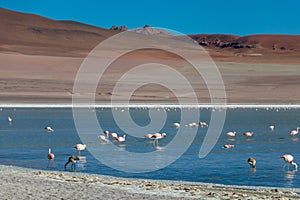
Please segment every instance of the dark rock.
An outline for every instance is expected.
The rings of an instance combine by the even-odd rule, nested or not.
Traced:
[[[109,29],[112,30],[125,31],[129,29],[125,26],[116,26],[114,25]]]

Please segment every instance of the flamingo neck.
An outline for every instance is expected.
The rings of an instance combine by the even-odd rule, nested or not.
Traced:
[[[291,164],[295,167],[296,171],[298,169],[298,165],[294,162],[292,160]]]

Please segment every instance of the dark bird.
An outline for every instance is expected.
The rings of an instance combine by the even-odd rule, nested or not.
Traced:
[[[67,166],[69,163],[73,163],[71,165],[71,168],[74,172],[75,170],[75,165],[78,160],[80,160],[78,156],[75,156],[73,155],[69,157],[68,160],[64,166],[65,170]]]
[[[251,168],[256,168],[256,160],[254,158],[250,157],[249,159],[248,157],[248,162]]]

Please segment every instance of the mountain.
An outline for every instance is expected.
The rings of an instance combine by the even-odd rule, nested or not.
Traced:
[[[109,29],[102,28],[88,25],[72,21],[64,21],[54,20],[31,14],[26,14],[5,9],[0,7],[0,26],[1,30],[6,30],[0,32],[0,51],[5,52],[17,52],[23,54],[35,54],[80,57],[84,57],[100,42],[111,36],[127,29],[127,26],[113,26]],[[280,62],[287,63],[300,63],[300,35],[252,35],[240,37],[241,36],[218,34],[195,34],[189,36],[200,44],[199,45],[206,49],[215,61],[244,62],[258,62],[267,63],[271,62],[276,63]],[[145,35],[166,36],[172,36],[167,31],[153,28],[146,24],[143,28],[134,29],[133,32],[140,33]]]
[[[145,26],[141,28],[137,28],[132,31],[140,34],[148,35],[163,36],[168,36],[166,37],[174,36],[172,34],[162,29],[154,28],[153,28],[149,25],[145,25]]]
[[[218,60],[222,60],[222,56],[224,61],[229,60],[238,60],[245,61],[256,60],[260,62],[275,62],[273,63],[282,62],[299,63],[300,47],[300,35],[252,35],[240,37],[235,35],[213,34],[197,34],[195,35],[189,35],[203,47],[208,50],[213,57]]]
[[[26,14],[12,11],[0,8],[0,29],[5,31],[0,31],[0,51],[13,52],[18,52],[24,54],[38,54],[47,55],[70,56],[84,56],[101,41],[119,32],[120,31],[109,30],[72,21],[60,21],[54,20],[31,14]]]

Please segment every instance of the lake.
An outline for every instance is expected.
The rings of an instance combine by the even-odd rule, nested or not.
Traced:
[[[127,133],[126,141],[122,145],[111,139],[109,143],[102,142],[96,137],[103,132],[92,132],[87,126],[86,133],[95,138],[92,145],[87,145],[87,149],[81,152],[80,159],[76,166],[76,171],[79,172],[126,177],[154,179],[175,180],[241,185],[285,187],[300,188],[300,174],[291,165],[289,169],[283,167],[284,161],[279,157],[286,153],[292,154],[296,163],[300,161],[300,149],[298,135],[292,136],[288,133],[300,125],[300,109],[293,109],[275,108],[271,109],[263,108],[233,108],[227,109],[226,118],[222,132],[211,152],[205,158],[199,159],[199,150],[209,127],[191,127],[181,124],[181,130],[187,134],[192,130],[196,131],[191,144],[182,156],[166,167],[154,171],[142,173],[131,173],[114,169],[92,155],[96,145],[100,145],[101,152],[106,158],[111,156],[112,160],[117,155],[126,155],[125,152],[145,153],[158,151],[163,153],[150,162],[156,166],[168,159],[164,153],[166,147],[176,135],[178,130],[173,126],[173,122],[181,122],[181,108],[160,108],[156,110],[167,116],[161,131],[167,133],[167,137],[160,140],[156,146],[151,139],[135,137]],[[74,123],[72,109],[68,108],[3,108],[0,112],[0,164],[20,166],[37,169],[64,171],[64,165],[70,155],[76,155],[77,151],[72,147],[78,143],[83,143]],[[95,113],[103,130],[124,134],[115,122],[110,108],[90,109]],[[148,108],[113,108],[113,111],[122,113],[128,110],[134,122],[140,126],[145,126],[151,122]],[[208,108],[200,108],[200,118],[195,122],[204,121],[209,124],[212,112],[222,112],[218,109]],[[250,157],[254,157],[257,162],[256,170],[250,169],[246,159]],[[49,147],[55,155],[55,159],[49,162],[47,157]],[[254,136],[247,138],[242,136],[245,131],[254,131]],[[229,130],[238,132],[234,138],[229,138],[226,134]],[[51,126],[55,131],[49,134],[43,129],[47,126]],[[226,144],[233,144],[234,148],[227,149],[222,147]],[[119,162],[126,165],[126,157]],[[275,130],[270,130],[269,125],[275,125]],[[13,120],[10,124],[7,120],[9,115]],[[142,135],[149,132],[145,131]]]

